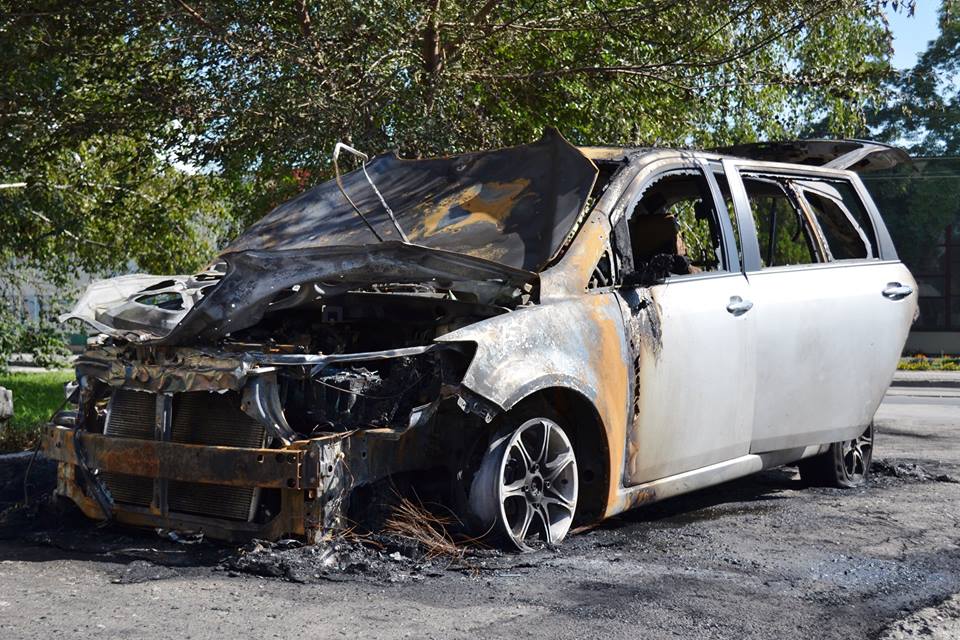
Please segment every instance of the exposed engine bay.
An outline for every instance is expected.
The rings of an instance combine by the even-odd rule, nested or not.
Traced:
[[[438,343],[433,340],[466,325],[509,312],[509,307],[458,299],[456,294],[425,285],[373,286],[360,290],[326,293],[308,285],[284,290],[256,324],[225,336],[214,345],[178,346],[139,343],[103,336],[77,359],[79,412],[54,422],[72,429],[70,444],[76,457],[84,499],[73,497],[97,517],[148,518],[158,515],[182,527],[198,527],[218,536],[211,518],[217,518],[221,537],[299,533],[312,539],[322,529],[341,525],[349,510],[348,491],[409,470],[455,465],[458,459],[447,452],[463,434],[450,425],[452,415],[460,430],[484,424],[488,416],[459,384],[473,356],[471,343]],[[98,446],[115,448],[120,443],[136,447],[120,465],[120,471],[99,472]],[[125,466],[157,457],[156,479],[125,472]],[[305,520],[291,504],[294,494],[325,513]],[[262,480],[258,487],[236,486],[251,465]],[[160,310],[176,310],[171,297],[149,294]],[[443,412],[450,431],[437,433]],[[222,462],[197,448],[215,448]],[[325,481],[330,491],[327,501],[320,501]]]
[[[216,348],[139,345],[108,340],[87,350],[77,361],[78,374],[92,387],[136,389],[152,393],[219,392],[233,391],[244,394],[243,410],[266,425],[269,433],[287,444],[301,438],[373,427],[407,428],[412,411],[452,392],[470,360],[470,345],[434,345],[434,339],[461,327],[508,311],[504,308],[456,300],[432,291],[392,292],[381,286],[378,291],[352,292],[312,301],[296,308],[271,311],[257,324],[222,339]],[[104,422],[106,416],[90,414],[80,419]],[[102,432],[102,425],[91,424],[92,430]]]

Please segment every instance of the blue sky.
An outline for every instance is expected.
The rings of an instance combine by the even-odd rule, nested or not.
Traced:
[[[902,12],[895,12],[888,9],[888,16],[894,39],[893,44],[894,48],[893,63],[896,68],[911,68],[915,63],[918,55],[925,50],[928,42],[936,37],[938,32],[937,19],[939,4],[938,0],[917,0],[915,13],[912,17],[908,17]]]

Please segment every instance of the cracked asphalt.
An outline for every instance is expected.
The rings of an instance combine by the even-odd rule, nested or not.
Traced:
[[[591,638],[960,638],[960,484],[950,481],[960,477],[960,389],[892,388],[878,414],[877,458],[886,461],[868,488],[851,491],[805,488],[792,468],[778,469],[640,509],[569,538],[560,550],[477,559],[466,569],[433,564],[429,569],[382,574],[318,575],[316,581],[296,582],[229,571],[221,564],[223,549],[208,545],[174,545],[150,533],[136,534],[81,526],[50,537],[32,532],[0,541],[0,638],[336,638]]]

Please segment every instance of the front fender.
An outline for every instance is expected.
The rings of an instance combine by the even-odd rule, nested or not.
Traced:
[[[629,403],[630,353],[619,303],[613,293],[591,293],[571,298],[527,307],[482,321],[437,338],[442,342],[474,342],[477,346],[476,353],[461,383],[466,388],[506,410],[530,394],[547,387],[566,387],[577,391],[592,402],[603,424],[609,448],[611,478],[620,478],[618,471],[622,466]],[[611,481],[610,498],[615,497],[619,482]]]

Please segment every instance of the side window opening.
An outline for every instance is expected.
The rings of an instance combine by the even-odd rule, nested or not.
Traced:
[[[871,251],[871,257],[879,260],[880,254],[876,231],[873,221],[866,209],[860,196],[850,182],[838,181],[831,185],[838,191],[847,210],[854,218],[865,235],[866,239]]]
[[[642,284],[651,284],[671,275],[685,275],[724,270],[722,248],[722,238],[714,203],[707,181],[700,171],[684,170],[663,174],[648,185],[630,212],[628,223],[635,281]]]
[[[817,263],[821,261],[818,242],[803,212],[796,204],[781,180],[774,178],[744,175],[743,182],[746,190],[755,224],[762,264],[763,268]]]
[[[727,216],[728,216],[734,236],[734,240],[738,255],[739,260],[739,264],[743,265],[742,243],[741,245],[740,231],[730,188],[725,174],[722,168],[714,168],[714,176],[723,198]]]
[[[835,260],[874,258],[877,254],[875,236],[867,214],[849,185],[841,182],[796,181],[794,184],[808,205],[818,224],[826,243],[826,248],[830,259]]]

